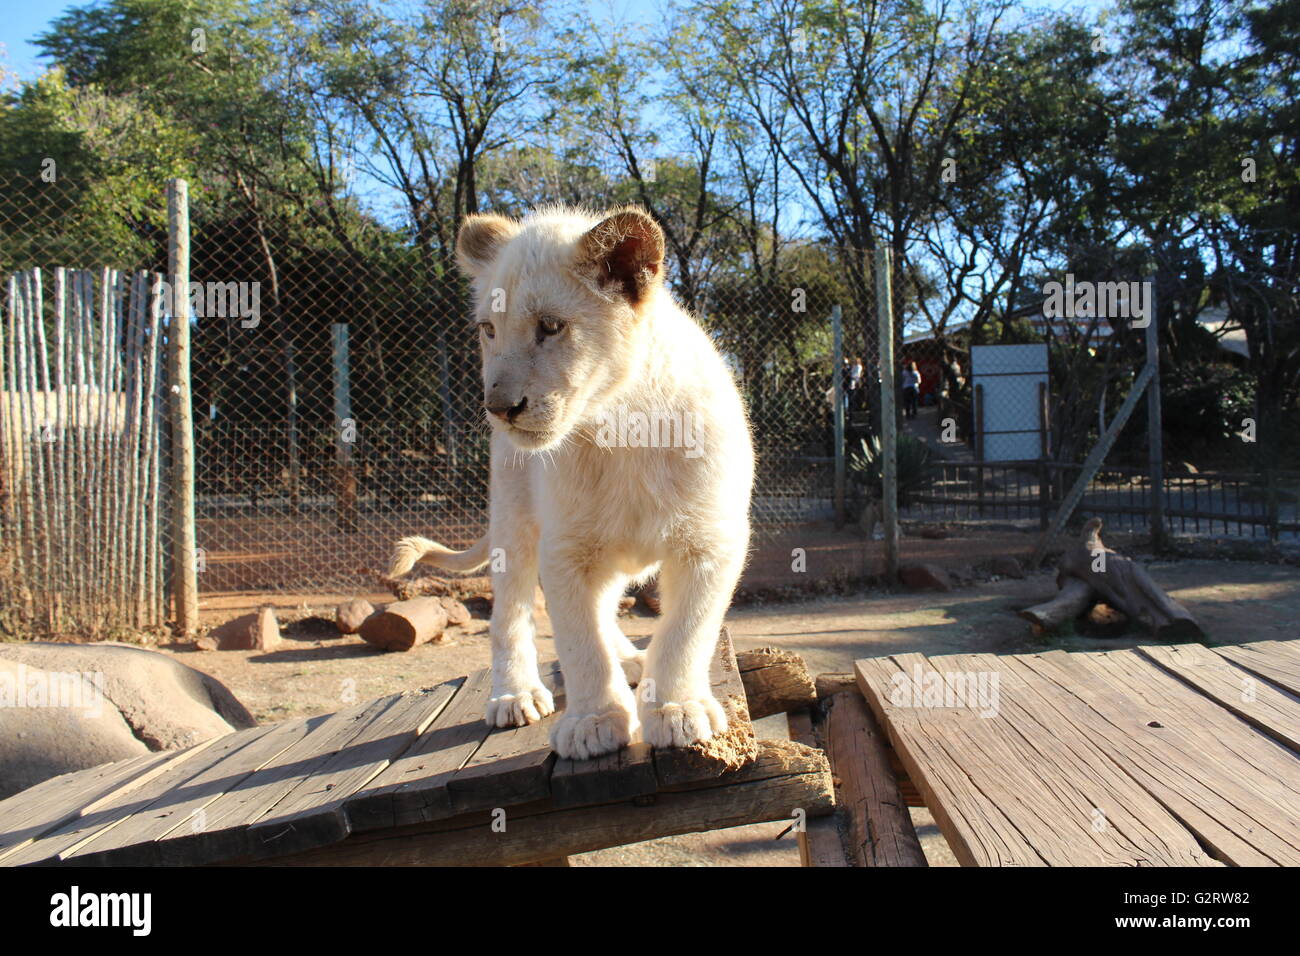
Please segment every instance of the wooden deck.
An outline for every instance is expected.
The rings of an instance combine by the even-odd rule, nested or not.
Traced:
[[[906,772],[962,865],[995,866],[1165,865],[1178,866],[1300,866],[1300,642],[1266,642],[1212,649],[1198,644],[1142,647],[1111,652],[925,656],[906,654],[855,661],[856,682]],[[856,852],[868,861],[883,849],[875,835]],[[837,778],[852,780],[839,764],[847,759],[830,748]],[[844,808],[857,816],[882,810],[877,800],[864,809]],[[854,831],[870,834],[874,827],[861,822]],[[883,856],[901,858],[890,845]]]
[[[0,803],[0,865],[192,865],[265,862],[294,865],[369,864],[525,864],[669,834],[787,818],[799,807],[810,817],[831,812],[832,788],[823,754],[797,744],[755,741],[734,652],[724,630],[713,664],[713,689],[733,722],[726,735],[702,747],[654,751],[641,744],[593,761],[557,760],[548,745],[552,717],[524,728],[488,729],[482,718],[491,676],[486,670],[427,690],[385,697],[333,714],[272,724],[224,736],[184,750],[152,754],[52,779]],[[563,684],[557,665],[544,665],[544,679],[563,708]]]

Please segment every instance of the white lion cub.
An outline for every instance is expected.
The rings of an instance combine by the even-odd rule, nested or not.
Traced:
[[[494,726],[524,725],[554,712],[553,699],[539,681],[532,609],[539,572],[565,683],[567,706],[550,734],[553,748],[560,757],[584,759],[611,752],[641,736],[654,747],[687,746],[726,730],[726,714],[711,693],[708,666],[747,552],[753,454],[746,413],[732,375],[707,334],[673,299],[663,282],[664,234],[641,209],[626,208],[602,218],[567,209],[543,209],[518,222],[490,214],[467,218],[458,235],[457,260],[473,282],[483,364],[484,402],[492,425],[490,530],[468,550],[458,553],[418,536],[398,542],[391,573],[400,576],[420,561],[463,572],[493,562],[493,689],[485,717]],[[629,582],[644,580],[658,571],[663,613],[644,659],[617,626],[617,604]],[[642,669],[635,699],[622,664]]]

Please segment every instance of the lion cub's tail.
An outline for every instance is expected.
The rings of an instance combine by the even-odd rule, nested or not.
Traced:
[[[405,575],[418,563],[430,564],[447,570],[464,572],[476,570],[487,563],[489,555],[489,538],[486,534],[465,551],[454,551],[434,541],[418,536],[404,538],[397,542],[391,562],[389,576],[395,578]]]

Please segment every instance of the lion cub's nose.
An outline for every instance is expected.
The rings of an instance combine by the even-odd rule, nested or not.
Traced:
[[[526,409],[527,400],[525,396],[518,403],[511,405],[495,400],[484,403],[486,408],[491,414],[511,423]]]

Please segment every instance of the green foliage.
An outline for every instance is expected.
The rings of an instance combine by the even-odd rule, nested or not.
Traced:
[[[899,434],[897,438],[896,458],[898,502],[900,506],[905,506],[912,496],[930,485],[935,471],[934,454],[925,442],[911,435]],[[883,496],[883,459],[879,437],[874,435],[860,440],[859,447],[850,454],[848,462],[849,471],[855,483],[872,497],[879,498]]]

